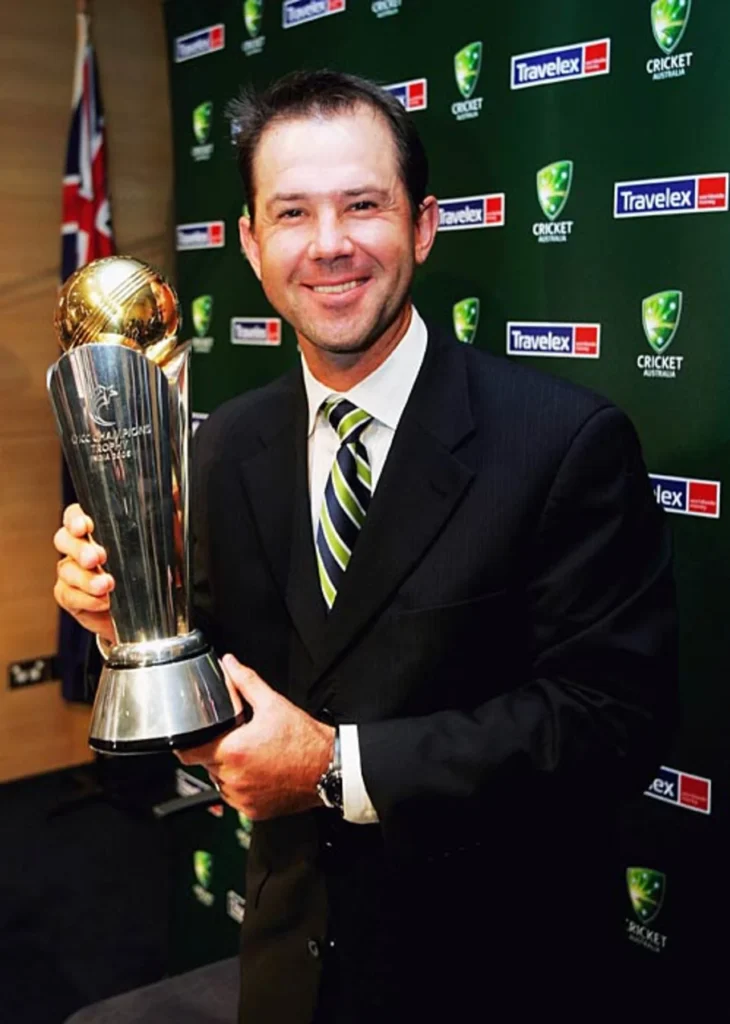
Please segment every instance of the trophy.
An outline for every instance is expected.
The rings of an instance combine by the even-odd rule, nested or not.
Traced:
[[[64,353],[48,371],[48,388],[65,457],[80,503],[94,520],[94,538],[107,550],[107,568],[117,583],[110,598],[115,637],[102,672],[91,718],[89,745],[97,752],[134,754],[201,745],[243,721],[241,706],[229,692],[217,660],[201,633],[191,628],[190,603],[188,362],[190,345],[179,343],[180,313],[175,291],[155,269],[133,258],[120,256],[95,260],[74,273],[61,288],[54,321]]]

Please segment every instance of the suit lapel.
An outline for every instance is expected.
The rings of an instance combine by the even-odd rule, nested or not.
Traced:
[[[301,639],[313,660],[320,654],[319,638],[326,621],[323,599],[320,594],[313,546],[307,471],[307,427],[306,400],[301,379],[301,372],[298,368],[285,378],[281,392],[274,403],[260,412],[259,446],[241,461],[240,470],[261,542],[275,580]]]
[[[429,333],[428,351],[395,435],[362,530],[327,623],[322,649],[313,678],[314,685],[380,610],[446,524],[472,481],[473,472],[452,453],[473,430],[463,353],[458,345]]]

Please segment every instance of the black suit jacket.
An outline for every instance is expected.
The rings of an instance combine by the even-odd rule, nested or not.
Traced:
[[[625,416],[605,399],[563,381],[475,351],[431,330],[426,356],[396,434],[333,611],[326,617],[316,574],[307,482],[306,402],[300,370],[219,408],[199,431],[195,464],[195,587],[198,621],[220,654],[230,651],[310,714],[359,726],[364,781],[381,820],[378,826],[349,825],[325,809],[256,824],[248,866],[241,1021],[305,1024],[312,1019],[323,973],[346,1021],[457,1019],[488,987],[490,1008],[544,995],[545,985],[577,1000],[578,980],[594,975],[611,933],[610,905],[617,868],[610,861],[611,812],[622,795],[639,793],[651,776],[673,707],[676,687],[674,599],[666,525],[652,495],[634,430]]]

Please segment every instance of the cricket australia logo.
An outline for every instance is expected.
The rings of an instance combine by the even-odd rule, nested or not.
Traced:
[[[637,366],[645,377],[668,379],[673,379],[681,372],[684,356],[669,356],[665,354],[676,335],[682,311],[683,296],[680,290],[666,290],[645,297],[642,301],[642,324],[646,339],[654,354],[650,355],[641,354],[637,359]]]
[[[480,306],[480,298],[472,297],[461,300],[453,306],[453,322],[455,334],[458,340],[465,344],[473,344],[476,334],[479,320]]]
[[[214,902],[215,898],[213,893],[209,891],[212,882],[213,872],[213,857],[210,852],[203,850],[195,850],[193,856],[193,870],[198,883],[193,886],[193,891],[197,899],[204,905],[210,907]]]
[[[541,242],[566,242],[572,232],[573,220],[556,220],[562,212],[568,200],[573,178],[573,160],[561,160],[539,169],[536,176],[538,202],[548,222],[536,222],[532,227],[533,235]]]
[[[191,150],[191,154],[196,163],[209,160],[213,152],[213,144],[209,142],[212,124],[213,106],[212,101],[205,101],[193,109],[192,122],[193,133],[197,143]]]
[[[692,51],[674,54],[685,32],[689,19],[692,0],[655,0],[651,5],[651,27],[654,38],[664,57],[649,59],[646,64],[647,73],[651,75],[654,81],[683,76],[691,66],[693,55]]]
[[[483,98],[474,95],[481,71],[483,45],[481,41],[476,41],[468,44],[454,55],[454,67],[456,83],[464,101],[452,103],[451,111],[456,120],[461,121],[478,117],[482,108]]]
[[[113,386],[98,384],[90,396],[86,399],[89,416],[96,425],[103,427],[115,427],[115,419],[106,418],[111,415],[112,405],[112,399],[118,397],[119,393]]]
[[[192,320],[196,335],[193,339],[193,350],[197,353],[206,354],[211,351],[214,340],[209,333],[213,309],[213,297],[209,295],[202,295],[193,300],[191,306]]]
[[[260,35],[263,16],[263,8],[264,0],[244,0],[243,7],[243,19],[249,38],[241,43],[241,49],[247,57],[260,53],[263,49],[265,44],[265,36]]]
[[[662,908],[666,890],[666,877],[663,872],[643,867],[629,867],[626,872],[627,890],[636,920],[626,919],[628,940],[654,952],[661,952],[666,945],[667,936],[646,926],[656,919]]]

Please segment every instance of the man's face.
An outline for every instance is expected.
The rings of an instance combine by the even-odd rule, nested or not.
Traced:
[[[247,218],[241,218],[241,240],[270,302],[297,331],[300,344],[342,354],[361,352],[375,343],[404,309],[416,263],[423,263],[433,243],[438,210],[432,196],[424,205],[425,211],[414,225],[406,188],[400,176],[394,139],[385,118],[368,106],[358,106],[352,111],[328,118],[312,117],[275,123],[264,132],[254,157],[255,225],[252,230]]]

